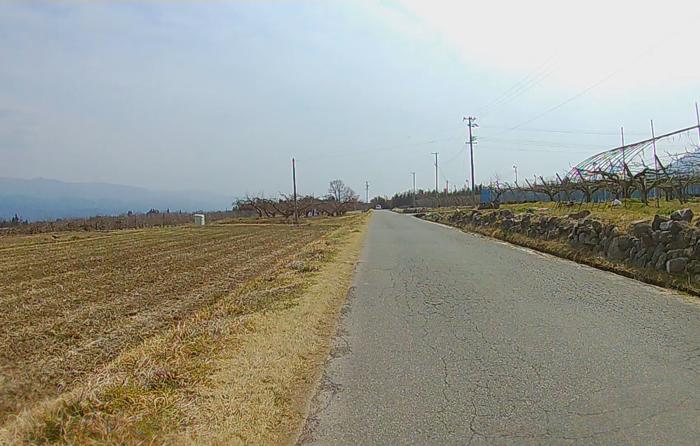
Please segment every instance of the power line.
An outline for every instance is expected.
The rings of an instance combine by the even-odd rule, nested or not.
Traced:
[[[454,156],[451,157],[447,160],[443,162],[448,164],[455,160],[455,159],[459,157],[465,152],[466,148],[466,146],[462,147],[456,152]]]
[[[482,118],[501,108],[540,83],[546,78],[550,76],[555,70],[551,68],[543,70],[555,56],[552,56],[548,59],[533,72],[529,74],[519,82],[518,82],[497,99],[493,101],[483,108],[479,113]]]
[[[480,138],[490,143],[491,141],[506,143],[525,145],[529,145],[551,147],[568,147],[591,148],[600,148],[599,144],[572,143],[560,141],[553,141],[530,139],[514,139],[494,137],[487,137]]]
[[[527,148],[515,147],[512,145],[490,144],[490,147],[498,148],[499,151],[511,152],[538,153],[547,153],[570,154],[590,154],[592,150],[566,150],[566,147],[556,147],[556,146],[537,148]],[[448,162],[444,162],[444,164]]]
[[[308,158],[301,157],[301,161],[306,162],[312,162],[320,160],[347,157],[351,157],[367,153],[379,153],[403,149],[410,147],[416,147],[435,144],[443,142],[457,141],[463,139],[459,137],[441,137],[410,143],[402,143],[359,150],[348,150],[328,153]],[[550,133],[602,135],[616,135],[619,133],[591,130],[565,129],[515,128],[492,126],[481,126],[481,128],[490,129],[499,129]],[[502,132],[492,136],[482,137],[482,139],[488,138],[490,139],[506,132]],[[631,135],[646,135],[646,133],[628,133]],[[454,156],[456,157],[460,155],[461,151]]]
[[[495,136],[484,136],[479,139],[489,141],[490,145],[500,146],[499,142],[513,143],[519,145],[558,148],[564,148],[575,147],[596,149],[601,147],[597,144],[570,143],[561,141],[552,141],[533,139],[516,139],[502,138]],[[518,131],[546,132],[551,133],[576,134],[604,135],[606,136],[619,135],[619,132],[611,132],[592,130],[564,129],[523,128]],[[463,146],[451,156],[442,163],[450,164],[465,153],[466,146]],[[480,125],[480,128],[491,129],[503,129],[506,127],[490,126]],[[647,133],[637,132],[627,132],[628,135],[647,135]],[[539,150],[528,150],[522,149],[517,151],[550,152]],[[574,153],[587,153],[589,152],[575,151]]]
[[[485,105],[479,110],[479,114],[487,113],[489,108],[493,107],[494,105],[508,97],[527,84],[537,77],[539,71],[541,71],[550,61],[553,58],[551,57],[540,65],[534,70],[526,75],[521,80],[517,82],[495,99]]]
[[[613,131],[592,130],[570,129],[555,129],[533,128],[519,128],[514,130],[525,132],[557,133],[566,134],[589,135],[595,135],[608,136],[619,135],[619,132]],[[482,125],[480,128],[501,130],[508,129],[508,127],[498,126]],[[630,132],[629,135],[647,135],[647,133],[639,132]]]
[[[447,137],[445,138],[438,138],[412,143],[403,143],[364,149],[360,150],[346,150],[327,153],[309,158],[302,158],[303,161],[307,162],[333,158],[346,157],[350,157],[367,153],[378,153],[401,149],[408,147],[414,147],[426,145],[430,145],[443,142],[462,140],[460,137]]]
[[[549,108],[529,119],[524,121],[517,125],[507,128],[502,132],[498,133],[498,135],[517,129],[536,120],[545,115],[557,110],[558,109],[577,99],[602,84],[628,67],[629,62],[633,61],[645,55],[656,47],[652,46],[634,57],[614,71],[575,94],[555,106]]]
[[[570,154],[590,154],[592,151],[572,150],[547,150],[546,148],[538,149],[533,149],[515,148],[511,146],[498,146],[499,150],[502,151],[525,152],[551,153]]]

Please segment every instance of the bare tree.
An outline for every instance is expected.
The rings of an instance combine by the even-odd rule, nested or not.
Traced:
[[[556,196],[562,190],[559,184],[555,181],[545,181],[541,175],[539,178],[541,183],[537,183],[537,176],[532,184],[526,179],[526,183],[530,191],[540,194],[545,194],[551,201],[555,201]]]
[[[270,205],[275,211],[275,212],[280,214],[286,219],[288,219],[294,215],[294,204],[293,199],[281,193],[282,198],[277,201],[270,201]]]
[[[267,217],[273,217],[276,215],[276,211],[272,208],[271,204],[271,200],[259,197],[252,197],[246,196],[246,198],[237,200],[234,204],[234,208],[242,210],[251,210],[255,211],[260,218],[264,215]]]
[[[493,201],[500,203],[502,196],[507,192],[511,192],[515,195],[514,188],[507,182],[501,182],[496,174],[495,178],[496,178],[495,182],[491,184],[491,190],[493,194]]]
[[[332,210],[332,215],[341,215],[349,210],[354,208],[359,198],[351,188],[344,184],[342,180],[337,179],[331,181],[329,184],[328,197]]]
[[[657,174],[655,170],[648,168],[646,168],[631,177],[636,191],[639,192],[641,201],[646,205],[648,205],[648,198],[651,191],[652,190],[660,185],[663,181]]]
[[[329,189],[329,195],[324,198],[316,198],[312,196],[297,197],[297,208],[300,216],[326,215],[333,216],[341,215],[357,206],[358,198],[356,194],[340,180],[334,180]],[[236,200],[233,204],[234,209],[257,212],[258,217],[272,217],[281,216],[288,219],[294,215],[294,200],[290,195],[280,194],[280,199],[272,199],[247,196],[243,199]]]
[[[349,187],[340,179],[335,179],[337,180],[332,180],[329,184],[329,188],[328,193],[334,200],[340,202],[344,202],[351,201],[358,198],[354,191]]]

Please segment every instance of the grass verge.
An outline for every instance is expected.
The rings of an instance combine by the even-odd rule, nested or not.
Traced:
[[[644,219],[651,220],[656,214],[669,215],[677,209],[690,208],[696,216],[700,216],[700,202],[694,200],[683,204],[678,201],[659,200],[658,207],[655,200],[651,200],[649,205],[645,205],[638,200],[626,200],[623,206],[613,207],[610,202],[590,203],[577,203],[572,206],[559,205],[555,202],[546,202],[503,204],[500,208],[512,210],[515,214],[530,211],[539,214],[562,217],[581,210],[589,210],[592,217],[606,224],[614,224],[622,229],[626,229],[632,222]]]
[[[340,310],[350,287],[364,237],[366,226],[357,226],[348,231],[332,233],[330,242],[342,248],[334,251],[331,258],[314,276],[313,283],[301,292],[295,305],[284,310],[266,314],[255,314],[248,320],[249,326],[237,352],[229,350],[218,359],[213,379],[216,384],[209,390],[206,402],[195,411],[195,419],[185,435],[178,438],[182,444],[222,445],[239,444],[294,444],[306,417],[311,397],[330,347],[330,340],[334,332]]]

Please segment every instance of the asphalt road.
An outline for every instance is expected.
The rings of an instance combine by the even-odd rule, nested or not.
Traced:
[[[375,212],[355,280],[355,286],[346,305],[322,383],[300,442],[308,445],[501,444],[700,444],[700,301],[606,272],[387,211]]]

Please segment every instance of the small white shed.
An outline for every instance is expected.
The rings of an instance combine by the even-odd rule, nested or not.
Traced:
[[[203,214],[194,214],[194,221],[195,225],[202,226],[206,225],[205,224],[205,215]]]

